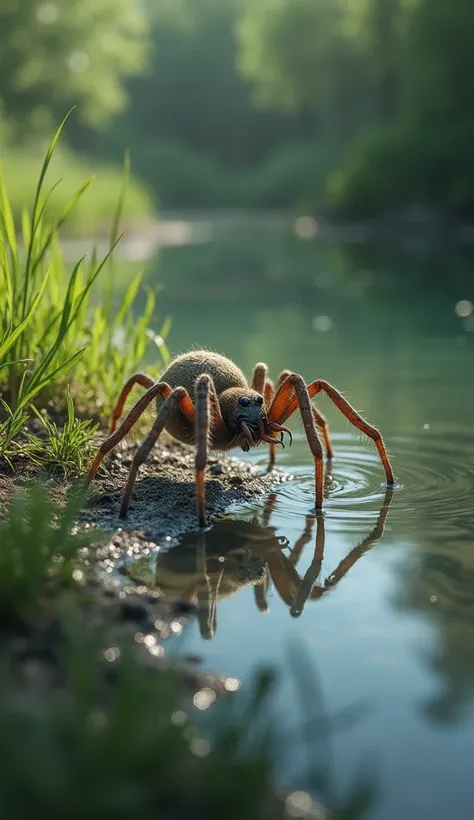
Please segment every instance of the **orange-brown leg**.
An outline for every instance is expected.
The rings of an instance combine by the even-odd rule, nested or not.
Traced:
[[[118,421],[122,413],[127,398],[134,385],[137,384],[149,389],[156,383],[152,379],[145,374],[141,373],[136,373],[130,377],[122,389],[113,412],[111,424],[110,433],[114,432],[117,426]]]
[[[381,434],[376,428],[366,422],[344,398],[338,390],[324,380],[316,380],[304,388],[311,399],[321,392],[325,392],[351,423],[373,440],[375,443],[384,468],[388,485],[393,485],[395,481],[391,466]],[[301,384],[305,385],[302,377],[296,374],[291,374],[281,386],[275,397],[269,412],[269,419],[280,424],[284,423],[298,407],[297,385],[301,390]]]
[[[280,374],[277,381],[275,389],[277,393],[279,389],[284,381],[291,375],[291,371],[287,370],[283,370]]]
[[[152,386],[138,401],[131,410],[119,428],[102,443],[97,454],[92,463],[88,472],[85,483],[88,486],[96,473],[105,455],[117,445],[122,440],[155,397],[159,394],[166,398],[171,394],[171,387],[163,381]],[[182,409],[190,420],[194,420],[194,408],[190,398],[185,390],[185,396],[182,403]]]
[[[210,396],[213,386],[212,382],[209,376],[203,375],[198,378],[196,385],[196,404],[195,427],[196,449],[196,503],[198,523],[199,527],[203,528],[206,526],[205,509],[205,484],[204,471],[207,463],[210,428]]]
[[[271,406],[275,393],[279,388],[280,385],[285,379],[289,375],[290,371],[282,371],[275,386],[269,379],[266,383],[271,385],[271,390],[265,391],[265,404],[268,409]],[[273,444],[269,444],[269,450],[270,458],[268,468],[269,473],[274,467],[276,459],[276,446]]]
[[[270,407],[274,394],[275,390],[273,382],[269,379],[266,380],[264,393],[265,403],[265,407]],[[276,448],[275,444],[269,444],[269,457],[268,472],[272,471],[275,464]]]
[[[119,514],[120,518],[125,518],[127,514],[127,510],[139,467],[145,462],[149,454],[166,424],[172,412],[178,407],[189,417],[194,415],[194,407],[187,391],[182,387],[177,387],[170,391],[161,407],[151,430],[142,443],[135,454],[132,463],[123,496],[121,508]],[[126,420],[117,433],[120,433],[127,420]],[[151,388],[150,393],[155,388]]]
[[[275,388],[273,383],[268,377],[268,368],[266,364],[262,363],[258,363],[254,369],[252,377],[252,388],[264,396],[265,406],[269,408],[273,399]],[[268,473],[274,468],[275,462],[275,456],[276,446],[270,442],[269,447],[269,456]]]
[[[312,411],[316,425],[320,428],[323,436],[327,458],[330,459],[334,458],[334,453],[330,436],[329,427],[325,416],[312,404]],[[288,370],[283,370],[278,379],[274,393],[278,391],[285,380],[293,374]]]
[[[264,397],[265,385],[267,379],[268,367],[265,363],[257,363],[254,368],[252,378],[251,384],[252,388]]]
[[[309,393],[302,377],[292,373],[281,385],[277,391],[268,415],[269,420],[280,423],[287,406],[295,402],[295,409],[299,407],[309,446],[315,461],[315,482],[316,510],[322,509],[323,497],[323,457],[322,450],[315,424],[312,406]],[[285,418],[292,414],[290,412]]]
[[[269,379],[266,380],[264,394],[265,404],[266,408],[270,406],[274,396],[275,388],[273,382]]]
[[[314,419],[316,424],[321,430],[323,436],[325,447],[327,459],[331,459],[334,457],[334,453],[330,436],[328,423],[324,415],[312,404],[312,410]]]
[[[212,436],[218,439],[220,435],[225,427],[225,425],[220,408],[219,401],[213,381],[209,378],[209,389],[210,421],[210,428]]]

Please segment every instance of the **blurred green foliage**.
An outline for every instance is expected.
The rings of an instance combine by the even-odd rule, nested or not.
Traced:
[[[474,122],[455,123],[430,129],[426,132],[414,125],[397,127],[365,133],[356,141],[347,158],[343,169],[332,174],[329,178],[327,187],[332,200],[339,211],[345,214],[365,217],[390,212],[398,212],[406,206],[421,204],[432,212],[445,213],[462,218],[474,215]]]
[[[59,512],[42,485],[37,483],[27,491],[17,491],[9,507],[6,519],[0,523],[0,624],[13,626],[37,617],[47,594],[47,581],[60,573],[63,580],[72,581],[72,561],[82,547],[90,546],[93,540],[91,534],[72,534],[73,525],[85,499],[84,490],[77,488],[70,491],[66,505]]]
[[[79,119],[99,125],[123,107],[125,99],[121,79],[146,68],[149,24],[145,14],[133,0],[56,0],[41,2],[37,0],[5,0],[0,8],[0,97],[7,123],[17,138],[27,136],[29,132],[47,133],[72,105],[79,105]]]
[[[0,732],[8,753],[0,771],[0,803],[3,818],[22,820],[32,816],[76,820],[89,816],[95,820],[128,820],[132,815],[149,820],[223,820],[286,820],[291,817],[311,817],[356,820],[366,817],[377,801],[376,774],[360,768],[342,794],[336,790],[328,748],[332,734],[359,719],[357,714],[326,716],[320,692],[310,679],[307,687],[294,686],[303,713],[310,711],[317,716],[310,725],[286,733],[272,701],[275,679],[272,672],[263,668],[254,674],[245,691],[208,708],[217,699],[213,686],[195,682],[196,698],[207,704],[196,709],[191,706],[191,679],[187,691],[182,678],[172,665],[164,665],[154,671],[139,661],[128,644],[105,647],[99,636],[70,616],[59,623],[64,637],[58,654],[61,687],[38,687],[21,695],[5,662],[0,667]],[[301,733],[306,755],[297,777],[306,791],[276,788],[277,770],[296,735]],[[329,798],[336,811],[329,813],[309,796],[315,793]],[[30,656],[34,672],[41,678],[41,663],[35,663],[34,649]]]
[[[0,134],[32,145],[70,104],[78,104],[77,116],[67,131],[72,148],[85,155],[120,163],[125,149],[131,149],[135,174],[153,189],[164,208],[228,207],[330,209],[361,216],[417,203],[465,216],[473,213],[474,186],[469,138],[474,125],[474,108],[469,86],[474,60],[470,37],[474,27],[474,7],[470,0],[367,0],[157,0],[138,6],[130,0],[98,0],[84,4],[74,0],[21,4],[8,0],[0,12]]]
[[[78,156],[61,145],[55,152],[51,167],[56,181],[61,181],[49,197],[45,212],[49,219],[58,219],[77,190],[92,173],[94,178],[93,185],[86,191],[69,215],[65,231],[69,236],[86,235],[96,238],[107,235],[123,184],[123,169],[95,159],[91,160]],[[3,173],[14,217],[19,222],[25,205],[33,201],[39,172],[44,158],[44,146],[42,142],[37,146],[30,146],[26,149],[11,145],[6,149],[3,165]],[[152,192],[134,178],[129,183],[123,206],[124,223],[148,220],[153,210]]]

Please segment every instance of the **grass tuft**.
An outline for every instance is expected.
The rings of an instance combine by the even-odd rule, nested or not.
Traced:
[[[74,473],[81,473],[94,454],[93,437],[100,425],[88,420],[79,420],[75,418],[74,404],[69,391],[66,396],[67,417],[62,428],[46,415],[34,410],[43,427],[43,437],[28,435],[28,443],[33,446],[33,456],[37,464],[51,473],[61,472],[68,476]]]

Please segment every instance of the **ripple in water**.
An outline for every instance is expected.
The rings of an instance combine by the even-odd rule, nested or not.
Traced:
[[[426,529],[433,526],[447,534],[454,530],[472,533],[474,525],[474,437],[470,431],[450,435],[444,432],[423,431],[419,436],[400,437],[387,442],[398,484],[395,490],[390,518],[394,521],[402,520],[409,522],[415,519],[419,525],[421,518]],[[326,474],[325,513],[335,526],[345,529],[358,529],[371,519],[382,503],[385,495],[384,472],[377,454],[368,443],[349,436],[335,437],[335,457]],[[284,485],[278,493],[278,513],[288,519],[306,514],[314,505],[314,475],[311,463],[300,466],[287,462],[285,466],[293,470],[296,479]],[[302,451],[299,441],[298,454]]]

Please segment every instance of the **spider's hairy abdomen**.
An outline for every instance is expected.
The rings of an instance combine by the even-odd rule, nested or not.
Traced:
[[[229,359],[219,354],[204,350],[193,350],[175,358],[163,373],[160,380],[166,382],[171,388],[184,387],[188,392],[194,404],[196,398],[195,387],[196,381],[200,375],[206,374],[211,377],[218,396],[226,390],[233,387],[246,388],[248,384],[243,372]],[[166,430],[174,437],[181,441],[191,444],[195,441],[195,428],[178,408],[172,414],[166,426]],[[161,396],[157,396],[157,408],[159,409],[164,400]]]
[[[194,403],[195,399],[195,384],[198,377],[203,374],[208,374],[212,379],[218,396],[225,390],[232,387],[247,387],[248,383],[242,371],[229,359],[219,354],[203,350],[198,350],[183,354],[175,358],[161,376],[161,380],[169,384],[172,388],[181,386],[185,387]]]

